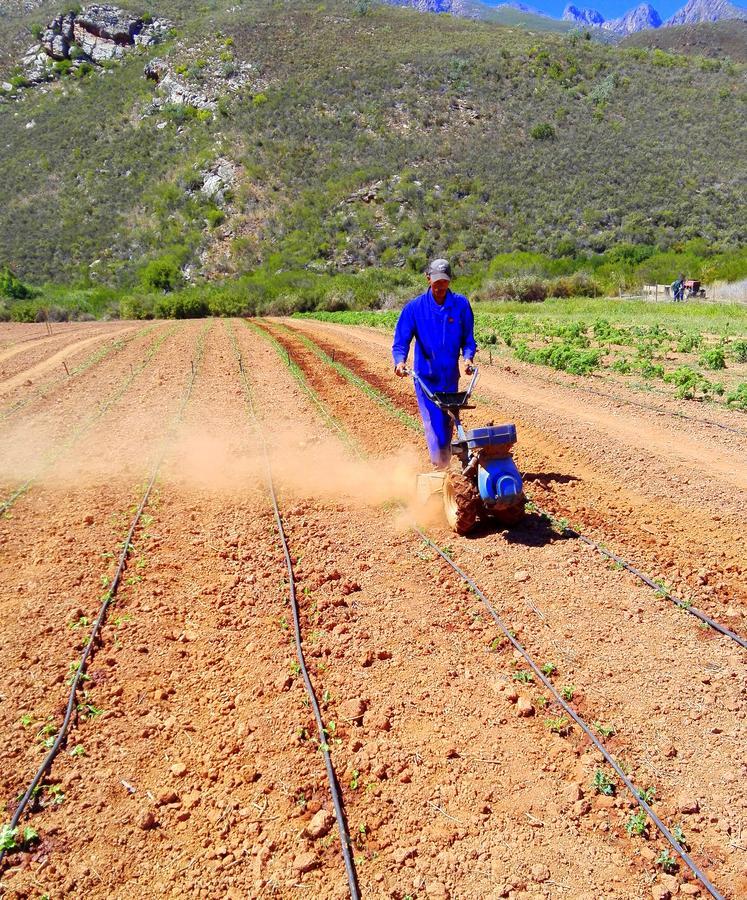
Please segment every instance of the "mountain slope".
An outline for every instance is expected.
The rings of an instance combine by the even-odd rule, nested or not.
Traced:
[[[721,21],[669,27],[639,32],[627,37],[618,45],[623,48],[656,48],[678,54],[696,55],[718,59],[729,59],[743,63],[747,62],[747,22],[736,20],[721,20]]]
[[[157,52],[183,89],[199,93],[214,65],[252,72],[248,88],[224,96],[213,112],[155,103],[163,86],[145,79],[142,68],[152,52],[133,56],[109,71],[20,92],[17,100],[0,102],[0,170],[6,186],[5,214],[0,220],[0,258],[28,279],[122,281],[135,278],[150,261],[189,266],[194,276],[232,274],[263,265],[274,271],[303,267],[344,271],[371,264],[416,267],[433,252],[446,252],[465,265],[516,249],[562,253],[610,248],[621,243],[657,243],[664,248],[695,237],[724,247],[744,240],[741,200],[741,68],[636,50],[620,50],[569,36],[528,34],[490,24],[381,6],[361,17],[344,4],[297,3],[287,7],[256,0],[250,6],[205,12],[166,5],[158,13],[178,22],[178,39]],[[221,167],[236,173],[222,206],[207,186]],[[685,128],[688,141],[671,140]]]

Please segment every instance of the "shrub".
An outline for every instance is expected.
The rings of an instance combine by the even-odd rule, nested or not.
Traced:
[[[26,299],[32,297],[34,292],[26,285],[7,267],[0,268],[0,295],[12,299]]]
[[[726,365],[724,351],[720,346],[706,351],[700,356],[700,363],[711,370],[716,370],[725,369]]]
[[[731,392],[727,396],[727,403],[743,410],[747,410],[747,382],[742,382]]]
[[[555,138],[556,132],[554,126],[549,123],[539,123],[532,128],[530,132],[531,137],[536,140],[551,140]]]
[[[148,262],[140,272],[140,282],[147,290],[173,291],[182,281],[180,261],[172,254],[168,254]]]
[[[209,308],[207,303],[193,288],[188,291],[183,291],[173,295],[159,298],[155,304],[155,313],[160,318],[174,318],[178,319],[206,317],[209,313]]]
[[[216,207],[210,207],[206,213],[206,219],[210,228],[216,228],[224,221],[225,215],[223,211]]]
[[[747,340],[738,340],[732,344],[732,348],[735,358],[739,362],[747,362]]]

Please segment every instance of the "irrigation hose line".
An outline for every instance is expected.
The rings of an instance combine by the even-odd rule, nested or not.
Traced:
[[[562,533],[575,538],[593,548],[602,555],[621,565],[624,569],[673,603],[682,610],[691,614],[724,636],[734,641],[742,647],[747,649],[747,640],[701,611],[654,582],[651,578],[621,557],[608,550],[588,536],[569,526],[562,525],[554,516],[534,504],[539,514],[558,527],[562,528]],[[281,325],[280,327],[296,335],[303,342],[308,341],[315,346],[320,354],[331,364],[328,354],[311,340],[305,336],[298,336],[296,332]],[[373,386],[368,384],[375,393],[377,400],[384,408],[391,412],[384,396]],[[422,433],[422,426],[416,425],[412,426]],[[324,412],[329,418],[329,412]]]
[[[331,759],[323,719],[316,695],[308,672],[303,651],[299,609],[296,592],[296,584],[290,552],[279,508],[266,441],[263,433],[260,429],[241,355],[234,336],[234,346],[248,404],[262,448],[267,486],[273,508],[276,525],[282,547],[289,583],[289,592],[294,628],[294,637],[297,657],[306,691],[310,701],[316,723],[321,752],[323,756],[334,807],[351,898],[360,900],[360,894],[355,866],[352,855],[350,838],[338,781]]]
[[[168,436],[155,464],[139,505],[133,517],[119,557],[117,569],[104,598],[84,649],[71,685],[65,715],[57,737],[19,803],[9,825],[11,831],[16,828],[34,794],[37,787],[45,776],[66,740],[74,712],[78,688],[86,673],[86,667],[109,608],[116,595],[132,546],[132,540],[151,493],[168,448]],[[197,366],[193,361],[191,374],[184,396],[175,416],[171,431],[179,422],[190,398],[203,352],[201,345],[197,357]],[[0,866],[7,851],[3,849],[0,853]]]
[[[563,526],[563,532],[581,541],[594,549],[602,555],[620,565],[658,593],[667,598],[682,610],[688,612],[702,621],[718,632],[734,641],[742,647],[747,649],[747,641],[741,636],[722,625],[697,608],[692,606],[656,583],[625,560],[602,546],[592,539],[568,526]],[[538,512],[552,523],[555,523],[554,516],[538,508]]]
[[[450,559],[448,555],[421,530],[417,525],[413,524],[414,529],[426,544],[432,548],[460,577],[477,595],[499,628],[514,647],[521,655],[556,701],[582,730],[613,769],[632,795],[687,866],[715,900],[726,900],[723,896],[713,885],[705,874],[677,841],[664,823],[643,798],[619,765],[585,722],[563,698],[524,647],[510,632],[487,597],[469,575]]]
[[[471,577],[448,556],[413,520],[412,528],[428,546],[432,548],[476,594],[503,634],[524,659],[556,701],[580,728],[619,777],[630,793],[674,850],[715,900],[725,900],[724,896],[719,892],[687,852],[677,841],[665,824],[654,811],[650,805],[640,794],[632,782],[586,723],[555,688],[525,648],[511,633],[488,598]],[[660,587],[649,581],[656,590]],[[587,539],[595,547],[594,543]]]

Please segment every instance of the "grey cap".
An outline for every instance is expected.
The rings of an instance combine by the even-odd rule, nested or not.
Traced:
[[[451,267],[449,261],[443,258],[439,258],[432,260],[427,269],[427,274],[432,281],[443,280],[451,280]]]

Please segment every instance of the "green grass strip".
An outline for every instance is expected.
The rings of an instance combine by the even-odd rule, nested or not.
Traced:
[[[49,452],[34,475],[28,479],[12,492],[0,505],[0,515],[6,516],[11,508],[20,497],[27,493],[43,473],[52,465],[71,447],[113,406],[119,401],[133,382],[154,358],[165,341],[180,326],[175,324],[155,340],[148,349],[144,358],[119,387],[110,395],[93,415],[75,430],[54,450]]]
[[[422,433],[422,426],[418,420],[399,407],[387,396],[343,364],[333,358],[320,347],[311,339],[276,322],[276,327],[293,336],[342,377],[380,405],[389,413],[411,430]]]
[[[276,338],[254,323],[246,319],[242,319],[245,325],[252,331],[260,336],[270,344],[287,367],[296,382],[318,408],[329,425],[336,430],[346,445],[351,449],[357,452],[357,444],[341,423],[329,410],[319,396],[308,383],[304,372],[292,358],[290,354],[282,344]]]

